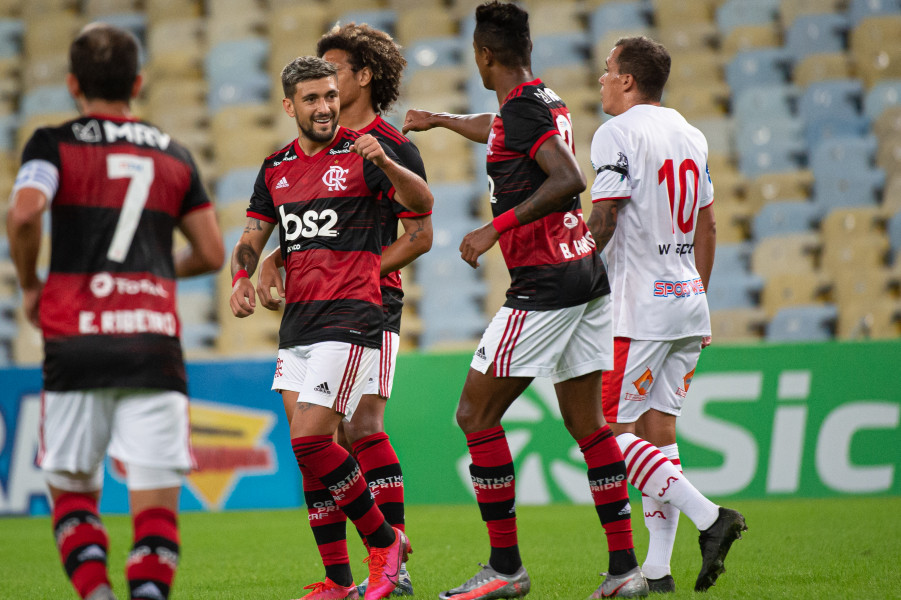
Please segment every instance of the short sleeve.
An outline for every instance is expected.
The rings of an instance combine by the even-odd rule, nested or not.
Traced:
[[[254,184],[253,191],[250,200],[249,206],[246,213],[248,217],[259,219],[268,223],[277,223],[277,217],[273,199],[266,183],[266,165],[264,164],[260,169]]]
[[[395,191],[393,185],[387,175],[380,168],[370,161],[364,159],[364,180],[368,188],[376,195],[380,192],[389,198],[393,199]],[[405,166],[394,151],[386,144],[382,141],[378,140],[388,158],[400,164]]]
[[[591,162],[595,177],[591,190],[592,202],[608,200],[631,198],[631,179],[629,171],[629,151],[625,142],[625,138],[619,130],[604,123],[596,132],[591,143]]]
[[[545,105],[534,99],[523,96],[508,100],[501,108],[500,115],[503,122],[505,146],[509,149],[522,154],[533,157],[539,146],[551,135],[559,133],[551,113]]]
[[[202,183],[200,175],[196,165],[193,160],[189,157],[189,163],[191,175],[189,186],[182,203],[182,215],[185,215],[195,210],[211,205],[211,201]]]
[[[699,208],[705,208],[711,205],[714,200],[714,190],[708,164],[705,167],[705,172],[700,181],[698,198],[699,196]]]
[[[54,140],[50,130],[43,128],[35,131],[26,144],[23,150],[21,163],[24,164],[32,160],[41,160],[46,161],[52,164],[59,170],[61,166],[61,162],[58,147]]]

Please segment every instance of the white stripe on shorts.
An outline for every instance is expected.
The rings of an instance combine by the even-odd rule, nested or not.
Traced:
[[[512,357],[515,347],[524,325],[527,311],[517,309],[513,309],[511,313],[508,317],[507,324],[498,346],[498,351],[495,361],[495,377],[509,377],[512,361]]]
[[[350,355],[346,365],[343,377],[337,395],[336,400],[335,411],[346,414],[348,404],[354,383],[357,377],[357,373],[363,352],[363,347],[355,345],[350,345]]]

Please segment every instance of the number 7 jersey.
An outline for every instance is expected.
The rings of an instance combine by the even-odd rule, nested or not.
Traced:
[[[604,123],[595,133],[591,147],[591,162],[596,175],[591,191],[592,202],[620,201],[615,233],[605,249],[614,308],[614,335],[645,340],[670,340],[710,334],[710,318],[704,288],[695,265],[694,238],[698,212],[713,203],[713,188],[707,169],[708,146],[703,134],[672,109],[642,103]]]

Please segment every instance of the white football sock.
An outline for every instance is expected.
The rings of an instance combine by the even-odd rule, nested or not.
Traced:
[[[705,530],[715,522],[719,514],[717,506],[705,497],[684,477],[679,469],[657,448],[648,442],[630,433],[623,433],[616,438],[624,456],[631,484],[654,500],[671,504],[679,509],[691,519],[699,530]]]
[[[645,524],[649,532],[649,544],[646,559],[641,569],[648,579],[659,579],[671,573],[670,563],[678,525],[680,510],[672,504],[664,503],[642,494],[642,498]],[[679,457],[677,444],[672,444],[659,449],[661,453],[669,459],[681,472],[681,465]]]

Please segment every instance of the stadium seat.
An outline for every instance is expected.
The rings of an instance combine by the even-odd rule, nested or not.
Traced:
[[[576,0],[559,0],[552,3],[535,3],[528,7],[529,13],[530,32],[533,37],[541,35],[583,31],[582,17],[583,9],[580,3]]]
[[[616,1],[604,3],[591,11],[588,20],[588,31],[591,40],[599,40],[612,30],[629,29],[640,29],[650,26],[650,15],[646,4],[637,0],[632,1]]]
[[[725,58],[730,59],[738,52],[756,48],[775,47],[781,44],[780,33],[773,22],[765,24],[754,24],[738,26],[723,34],[720,43],[721,52]]]
[[[35,88],[28,91],[23,95],[20,108],[20,116],[24,119],[37,115],[72,111],[74,116],[76,105],[65,85],[49,85]]]
[[[849,0],[847,10],[847,15],[852,25],[855,25],[865,18],[896,14],[901,13],[901,1],[897,0]]]
[[[778,119],[790,119],[796,116],[795,106],[801,91],[796,86],[788,84],[773,84],[745,88],[733,94],[732,105],[732,114],[739,123]]]
[[[710,314],[712,337],[715,343],[725,342],[730,344],[756,342],[762,339],[767,320],[762,310],[758,308],[737,308],[731,309],[712,310]]]
[[[779,17],[783,30],[788,30],[798,18],[808,15],[814,15],[832,13],[839,13],[845,0],[781,0],[779,8]]]
[[[878,142],[875,136],[867,136],[824,141],[811,151],[810,158],[810,167],[816,178],[836,175],[841,171],[852,171],[872,169]]]
[[[752,223],[752,231],[754,240],[760,240],[767,237],[795,233],[813,232],[814,224],[819,220],[820,210],[816,205],[803,199],[793,201],[787,200],[776,201],[766,204],[754,217]]]
[[[668,81],[669,85],[675,85],[680,87],[689,86],[703,86],[724,81],[722,61],[717,53],[709,50],[694,50],[681,52],[672,54],[672,61],[670,75]]]
[[[757,276],[746,273],[731,273],[716,269],[716,261],[714,262],[714,270],[710,278],[710,289],[705,292],[710,310],[721,310],[745,308],[751,308],[756,307],[758,295],[763,286],[763,281]]]
[[[803,167],[806,153],[803,148],[803,144],[799,144],[797,139],[772,139],[766,138],[770,141],[760,145],[755,145],[749,142],[739,144],[739,167],[742,174],[750,179],[766,173],[774,173],[796,171]],[[782,121],[787,125],[793,121]],[[761,134],[761,139],[766,135]]]
[[[82,0],[81,5],[81,13],[92,20],[102,20],[103,16],[112,13],[116,13],[136,11],[139,9],[139,3],[135,0]]]
[[[803,119],[808,120],[819,118],[849,119],[856,120],[860,115],[859,107],[862,102],[864,90],[861,82],[856,79],[846,79],[842,80],[832,80],[816,82],[809,85],[800,96],[798,106],[799,114]]]
[[[888,214],[892,214],[901,209],[901,175],[895,174],[888,178],[884,185],[881,200],[881,208]]]
[[[877,82],[873,87],[866,92],[863,101],[863,115],[871,122],[875,122],[888,107],[901,106],[901,79],[892,79]]]
[[[702,52],[715,53],[719,37],[715,23],[706,21],[693,23],[680,23],[673,26],[658,27],[653,37],[667,48],[673,57],[685,52]],[[684,3],[688,6],[694,6],[694,3]],[[682,5],[683,3],[671,3],[675,5]]]
[[[822,245],[818,233],[795,233],[769,237],[759,240],[754,246],[750,257],[751,272],[762,277],[768,277],[780,273],[801,273],[814,272],[816,268],[816,258]]]
[[[26,16],[23,40],[23,56],[30,59],[36,57],[62,54],[68,56],[68,45],[85,22],[83,18],[68,11],[62,11]]]
[[[531,57],[532,70],[538,77],[547,76],[552,69],[560,67],[576,65],[580,66],[587,65],[590,45],[589,39],[582,31],[557,34],[548,34],[532,37],[533,48]]]
[[[760,297],[760,304],[766,315],[770,318],[774,317],[778,311],[785,307],[816,303],[824,299],[831,286],[829,279],[823,274],[819,272],[809,272],[801,273],[785,272],[772,275],[766,278]]]
[[[146,43],[147,19],[145,14],[132,9],[131,11],[106,12],[96,15],[95,20],[104,22],[114,26],[129,30],[140,41],[141,47],[141,64],[143,64],[144,47]]]
[[[388,33],[393,36],[395,33],[395,25],[397,21],[397,11],[390,9],[374,9],[372,10],[353,10],[341,13],[336,21],[342,25],[350,23],[363,24],[367,24],[374,28],[379,29]]]
[[[680,88],[674,87],[665,91],[663,98],[663,105],[676,109],[685,117],[691,121],[704,118],[717,118],[725,115],[729,92],[720,86],[708,85],[695,88],[689,87]]]
[[[148,62],[145,68],[148,74],[148,79],[151,83],[162,77],[203,77],[202,69],[204,53],[203,30],[205,23],[202,19],[195,17],[171,19],[155,23],[147,30],[147,46]]]
[[[839,339],[847,340],[870,339],[891,339],[898,338],[901,333],[901,307],[895,299],[883,295],[874,298],[869,301],[845,304],[840,307],[836,334]]]
[[[721,34],[727,35],[737,27],[748,25],[769,25],[775,22],[778,12],[779,0],[763,0],[752,2],[744,0],[726,0],[716,10],[716,21]]]
[[[212,90],[226,84],[238,84],[244,82],[247,78],[266,73],[266,65],[269,49],[269,41],[259,36],[249,38],[220,42],[209,49],[204,62],[204,72]]]
[[[419,39],[402,50],[408,64],[405,74],[406,78],[421,69],[426,69],[448,67],[456,67],[463,64],[465,53],[472,50],[458,36],[444,36]]]
[[[766,342],[814,342],[831,340],[834,336],[835,325],[839,312],[834,304],[813,304],[798,306],[786,307],[779,311],[768,324],[766,330]]]
[[[281,2],[271,7],[267,21],[268,27],[268,38],[270,42],[270,52],[269,63],[274,71],[281,68],[300,54],[314,53],[317,41],[334,23],[332,19],[332,3],[324,3],[309,0],[302,2]]]
[[[0,57],[16,57],[20,56],[22,47],[22,37],[24,34],[24,22],[20,19],[4,18],[0,20]]]
[[[846,237],[824,241],[821,259],[823,270],[837,278],[839,286],[844,282],[839,279],[847,280],[851,273],[873,271],[887,268],[890,249],[890,243],[888,238],[885,234],[881,234],[859,239],[850,239]]]
[[[201,16],[202,9],[200,0],[150,0],[143,3],[144,8],[151,30],[156,27],[159,23],[175,19],[182,19],[195,18]]]
[[[886,231],[889,238],[890,248],[893,255],[897,255],[900,250],[901,252],[901,210],[896,210],[888,219],[886,225]]]
[[[824,212],[837,207],[860,207],[873,206],[878,203],[878,194],[885,184],[885,173],[879,169],[873,168],[859,171],[853,170],[817,175],[814,184],[814,201]]]
[[[745,88],[767,84],[785,84],[788,80],[788,67],[790,63],[790,57],[784,48],[756,48],[738,52],[726,66],[725,78],[734,94]]]
[[[846,33],[849,28],[848,20],[843,14],[826,14],[810,14],[797,17],[786,32],[785,46],[795,62],[811,54],[819,53],[840,52],[844,50]]]
[[[849,55],[843,51],[837,52],[808,54],[794,65],[793,72],[793,83],[803,89],[815,82],[833,79],[847,79],[852,77],[852,69]]]
[[[5,153],[14,151],[16,144],[16,135],[18,124],[18,117],[13,113],[0,115],[0,151]]]
[[[217,208],[234,203],[239,204],[247,203],[253,191],[253,187],[259,172],[259,167],[246,167],[228,171],[218,178],[215,187],[215,195]]]

